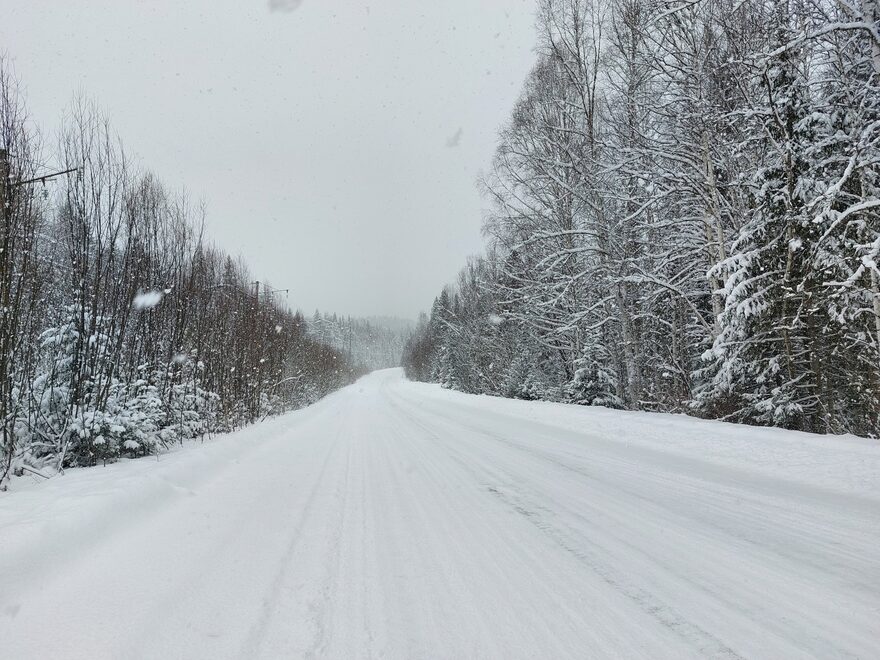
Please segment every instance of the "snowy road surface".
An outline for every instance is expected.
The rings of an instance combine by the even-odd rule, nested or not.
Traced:
[[[393,370],[373,374],[306,410],[161,457],[72,472],[36,487],[20,481],[0,501],[0,657],[7,658],[545,658],[740,658],[880,658],[880,444],[853,438],[826,438],[661,415],[638,414],[468,396],[405,381]]]

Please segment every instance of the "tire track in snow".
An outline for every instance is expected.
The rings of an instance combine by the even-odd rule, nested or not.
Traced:
[[[588,550],[584,539],[573,538],[562,529],[551,524],[545,517],[549,510],[537,504],[523,501],[508,494],[500,486],[486,485],[485,491],[496,497],[508,507],[522,517],[596,574],[610,587],[630,600],[643,612],[676,634],[687,644],[704,656],[742,660],[742,656],[706,630],[688,620],[674,608],[646,590],[637,586],[603,558],[609,556]],[[446,441],[455,435],[449,433],[441,435],[434,429],[416,420],[411,414],[403,413],[412,425],[419,427],[424,434],[430,437],[450,451],[450,456],[466,471],[473,475],[475,483],[486,483],[487,472],[480,473],[475,470],[472,463],[473,455],[454,452]],[[491,439],[504,443],[498,438]],[[508,483],[515,483],[508,478]]]
[[[341,424],[335,433],[304,505],[300,512],[296,523],[286,544],[286,548],[278,563],[269,592],[264,597],[259,616],[251,626],[246,640],[242,646],[239,655],[243,658],[259,657],[267,628],[278,613],[278,603],[282,589],[286,587],[287,577],[294,568],[291,561],[304,540],[304,533],[315,514],[315,503],[326,487],[327,474],[332,465],[332,461],[343,440],[344,428]],[[323,613],[316,608],[313,622],[316,629],[311,651],[306,653],[306,657],[313,657],[315,649],[319,647],[324,634]]]
[[[670,510],[632,489],[640,484],[639,473],[627,476],[628,488],[602,477],[601,451],[597,458],[601,461],[588,472],[577,471],[551,455],[548,468],[557,471],[553,477],[543,479],[534,461],[549,453],[471,425],[468,415],[436,415],[429,406],[416,405],[396,395],[425,431],[458,456],[459,463],[487,485],[507,485],[505,492],[519,494],[514,509],[535,525],[538,520],[568,548],[592,548],[591,562],[603,567],[599,572],[622,584],[635,584],[628,578],[634,575],[654,585],[645,591],[637,583],[627,589],[652,612],[677,623],[679,630],[692,623],[720,654],[756,654],[769,642],[786,656],[820,650],[826,656],[850,657],[845,649],[871,645],[871,631],[879,628],[871,613],[877,596],[871,593],[869,575],[854,568],[860,564],[871,565],[871,552],[857,562],[842,559],[850,569],[836,581],[811,564],[738,536],[735,529],[714,526],[710,520],[683,516],[682,499]],[[764,630],[763,637],[753,639],[748,651],[735,649],[709,630],[719,629],[732,639],[742,639],[758,627]],[[670,604],[661,609],[643,593],[653,594],[661,587],[665,603],[682,603],[706,623],[700,624]],[[849,600],[838,605],[826,598],[844,585]],[[572,498],[587,489],[602,496],[596,504],[582,497]],[[493,449],[500,444],[529,457],[515,460],[513,454]],[[780,617],[782,603],[793,605],[798,610]],[[775,579],[778,591],[767,594],[764,585]],[[633,525],[634,521],[657,529],[651,534]],[[552,498],[552,513],[546,496],[555,491],[566,496]],[[727,564],[709,563],[712,557],[726,557]],[[725,566],[738,566],[745,574],[732,574]],[[712,495],[712,483],[706,483],[702,494]],[[680,488],[680,478],[668,483],[672,489]],[[628,569],[624,577],[615,567],[618,563]],[[759,520],[764,510],[756,508],[752,513]],[[512,472],[498,470],[515,465],[520,466]],[[805,545],[812,539],[802,530]],[[507,427],[515,437],[522,431]],[[574,498],[581,510],[569,505]],[[539,491],[528,486],[543,483]],[[678,592],[679,600],[666,600]],[[689,544],[678,548],[677,539]],[[706,548],[693,544],[699,538]],[[743,519],[744,530],[752,526]],[[677,613],[671,620],[666,611]],[[803,522],[798,516],[795,529]]]

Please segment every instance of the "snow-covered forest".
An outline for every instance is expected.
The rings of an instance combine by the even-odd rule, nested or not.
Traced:
[[[6,59],[0,61],[0,199],[5,200],[0,231],[0,485],[12,474],[24,471],[46,476],[66,466],[95,464],[119,457],[148,455],[174,442],[236,428],[270,414],[307,405],[359,375],[346,353],[310,337],[304,316],[292,313],[271,285],[258,282],[245,263],[216,248],[204,231],[204,209],[133,163],[97,105],[78,97],[68,109],[56,139],[44,136],[29,119],[20,85]]]
[[[497,144],[495,159],[481,182],[491,207],[483,225],[490,242],[486,255],[469,262],[454,285],[443,289],[407,346],[405,364],[409,376],[465,391],[644,410],[679,411],[715,418],[817,432],[878,435],[880,422],[880,5],[876,0],[706,0],[698,3],[639,0],[539,0],[537,60]]]
[[[880,0],[343,0],[153,1],[147,2],[11,2],[0,13],[0,144],[0,659],[555,658],[880,658],[880,30]]]

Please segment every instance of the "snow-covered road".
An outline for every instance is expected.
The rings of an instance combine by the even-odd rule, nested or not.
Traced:
[[[310,408],[163,458],[70,472],[62,478],[0,496],[0,658],[491,658],[880,657],[880,444],[853,438],[826,438],[681,418],[468,396],[404,381],[396,369],[375,373]]]

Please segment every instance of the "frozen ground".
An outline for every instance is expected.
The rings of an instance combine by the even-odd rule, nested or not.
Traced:
[[[396,369],[375,373],[310,408],[163,458],[81,470],[36,486],[19,479],[11,493],[0,495],[0,656],[7,658],[448,658],[626,657],[873,658],[880,656],[880,443],[735,426],[666,415],[637,414],[468,396],[405,381]]]

